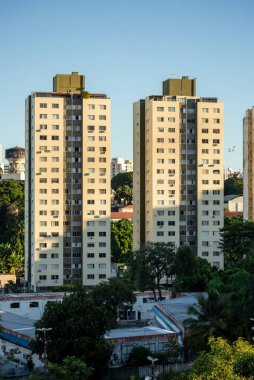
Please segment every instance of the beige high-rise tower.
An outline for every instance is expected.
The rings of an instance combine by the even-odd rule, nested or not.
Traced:
[[[176,246],[183,245],[189,245],[199,256],[207,259],[213,265],[223,269],[224,261],[219,249],[219,229],[223,227],[224,216],[223,209],[223,190],[224,186],[223,173],[223,104],[219,103],[217,98],[211,98],[197,97],[195,93],[196,83],[187,77],[180,79],[167,80],[163,84],[163,95],[152,95],[134,103],[134,162],[133,179],[134,187],[133,191],[134,199],[134,249],[140,249],[147,241],[158,242],[173,242]]]
[[[244,202],[243,207],[243,216],[245,220],[254,221],[254,159],[254,106],[252,109],[248,109],[243,120],[243,184],[244,182],[243,198]]]
[[[84,285],[90,287],[111,276],[110,239],[110,98],[104,94],[89,94],[84,91],[84,77],[75,73],[69,75],[57,75],[54,79],[54,92],[34,92],[26,99],[26,173],[25,248],[26,257],[25,272],[26,280],[32,290],[41,291],[53,288],[62,284],[74,283],[81,280]]]

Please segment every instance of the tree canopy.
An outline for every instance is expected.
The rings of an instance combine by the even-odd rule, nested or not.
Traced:
[[[118,263],[125,263],[127,258],[128,254],[133,251],[133,228],[132,223],[128,220],[123,219],[116,222],[111,222],[111,257],[113,262]]]
[[[176,263],[175,267],[176,273],[176,277],[174,281],[174,289],[177,291],[202,291],[206,290],[207,283],[211,279],[213,270],[214,270],[208,262],[207,260],[196,256],[189,246],[182,245],[178,247],[176,254]]]
[[[132,204],[133,198],[133,173],[131,172],[128,172],[124,173],[120,173],[113,177],[111,181],[111,187],[114,191],[115,195],[115,200],[119,203],[124,202],[124,205],[127,205]]]
[[[239,178],[238,176],[234,176],[227,178],[224,182],[224,195],[242,195],[243,193],[243,178]]]
[[[254,253],[254,222],[244,220],[240,217],[233,217],[229,218],[226,218],[225,226],[220,230],[221,236],[220,247],[224,255],[225,263],[225,268],[230,268],[238,266],[249,255]]]
[[[155,243],[149,242],[145,247],[129,256],[129,258],[127,263],[129,276],[134,279],[138,290],[152,290],[157,301],[156,290],[159,292],[159,299],[161,299],[161,294],[162,280],[166,284],[169,277],[175,274],[175,249],[174,244],[170,243],[159,242]]]
[[[58,301],[47,304],[42,317],[35,325],[36,329],[41,328],[53,328],[47,334],[47,346],[48,360],[53,363],[61,364],[66,357],[71,356],[75,357],[81,360],[89,367],[93,368],[93,372],[92,376],[95,380],[104,374],[111,354],[111,348],[104,338],[105,332],[115,326],[118,313],[127,305],[130,309],[133,298],[131,287],[124,287],[121,279],[115,278],[96,286],[92,292],[87,293],[82,286],[77,286],[71,294],[65,296],[62,302]],[[41,331],[36,330],[36,340],[33,347],[34,351],[40,354],[43,352],[43,336]]]

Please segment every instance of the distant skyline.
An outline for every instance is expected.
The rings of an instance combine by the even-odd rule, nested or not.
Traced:
[[[1,22],[0,26],[1,58],[0,82],[1,90],[1,134],[0,143],[3,147],[3,156],[5,149],[16,145],[25,146],[25,98],[33,91],[52,91],[52,79],[55,74],[76,71],[86,76],[86,90],[92,92],[102,92],[110,95],[112,107],[111,155],[132,159],[132,103],[139,99],[162,91],[162,81],[170,77],[180,77],[184,75],[197,78],[197,96],[217,96],[225,106],[225,166],[242,170],[242,121],[246,109],[254,106],[253,44],[254,28],[253,18],[254,4],[252,0],[235,1],[217,0],[212,2],[203,0],[183,1],[169,0],[72,0],[46,0],[42,1],[26,0],[0,1]],[[232,146],[237,146],[233,152],[227,152]]]

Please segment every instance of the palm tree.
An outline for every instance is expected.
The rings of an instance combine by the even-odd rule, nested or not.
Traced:
[[[210,336],[227,338],[227,319],[229,315],[229,305],[227,297],[219,292],[217,289],[212,289],[207,295],[203,294],[198,295],[197,299],[198,303],[188,308],[188,313],[191,317],[185,320],[184,324],[189,330],[189,332],[185,339],[186,348],[192,348],[196,352],[207,349],[208,339]]]

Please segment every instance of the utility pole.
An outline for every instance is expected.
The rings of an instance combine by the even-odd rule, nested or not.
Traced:
[[[154,358],[150,356],[148,356],[147,359],[151,362],[152,368],[152,380],[155,380],[156,378],[154,372],[154,365],[155,365],[154,363],[159,360],[158,358]]]
[[[38,328],[37,331],[43,332],[44,348],[43,356],[44,366],[44,373],[47,373],[48,372],[47,363],[47,334],[46,336],[47,332],[48,332],[52,330],[52,328]]]

